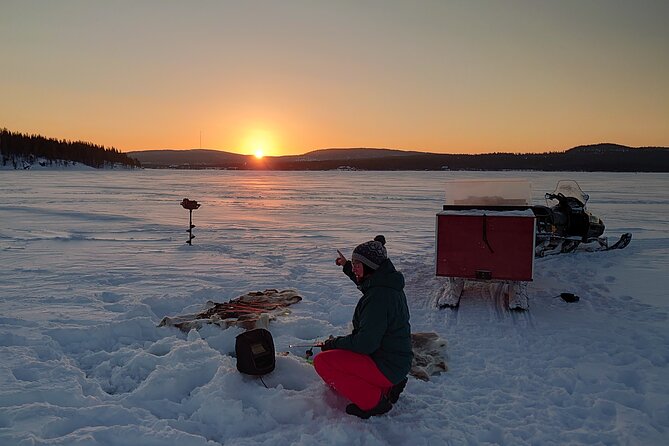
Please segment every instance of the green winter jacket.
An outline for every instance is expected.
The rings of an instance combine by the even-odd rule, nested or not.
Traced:
[[[385,260],[372,275],[364,280],[358,287],[363,293],[355,309],[353,317],[353,330],[351,334],[334,339],[333,348],[344,349],[368,355],[373,359],[379,369],[392,383],[396,384],[406,377],[411,367],[412,358],[411,337],[408,308],[405,294],[403,290],[405,282],[402,273],[398,272],[390,260]]]

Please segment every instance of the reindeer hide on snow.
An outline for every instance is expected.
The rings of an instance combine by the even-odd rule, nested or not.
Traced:
[[[431,332],[422,332],[418,333],[412,333],[412,348],[414,356],[412,362],[410,374],[416,378],[425,381],[429,381],[429,377],[439,374],[448,370],[446,362],[446,358],[441,355],[446,355],[445,350],[447,344],[446,340],[439,337],[437,333]]]
[[[224,303],[209,301],[205,304],[205,309],[200,313],[169,317],[164,317],[158,326],[173,326],[187,332],[194,328],[199,329],[205,324],[215,324],[225,328],[232,326],[238,326],[246,329],[261,328],[267,328],[270,320],[275,319],[277,315],[291,313],[287,307],[301,301],[302,297],[293,290],[285,290],[267,289],[263,291],[250,292]]]

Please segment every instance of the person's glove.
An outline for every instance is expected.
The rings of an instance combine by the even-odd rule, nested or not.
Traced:
[[[321,351],[325,351],[335,349],[334,342],[335,344],[335,340],[334,338],[330,338],[326,340],[325,340],[321,346]]]

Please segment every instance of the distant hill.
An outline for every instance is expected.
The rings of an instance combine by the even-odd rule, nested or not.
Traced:
[[[257,165],[258,163],[253,156],[208,149],[191,149],[183,150],[165,149],[163,150],[133,151],[126,153],[130,156],[140,161],[144,167],[173,167],[192,168],[215,167],[242,168],[249,165]],[[291,163],[330,161],[339,161],[369,159],[378,159],[392,157],[397,157],[426,154],[420,152],[370,148],[333,148],[313,151],[300,155],[292,156],[266,157],[274,163]]]
[[[48,138],[38,135],[30,135],[13,132],[1,128],[0,133],[0,168],[7,169],[19,169],[26,170],[32,167],[66,166],[78,163],[95,168],[127,167],[131,168],[140,167],[140,163],[114,148],[109,148],[82,141],[71,141]]]
[[[237,167],[244,164],[248,156],[229,152],[207,149],[173,150],[168,149],[163,150],[132,151],[126,153],[131,157],[141,162],[142,166],[147,167],[186,167],[199,168],[211,166],[229,165]]]
[[[566,151],[565,153],[572,153],[570,154],[579,153],[610,153],[621,152],[634,153],[638,150],[666,150],[666,147],[632,147],[611,143],[599,143],[597,144],[577,146]]]
[[[414,151],[404,151],[392,149],[374,148],[332,148],[328,149],[322,149],[309,152],[292,158],[301,161],[318,161],[335,160],[358,159],[373,159],[389,157],[399,157],[415,155],[424,155],[427,153]]]
[[[163,150],[144,152],[132,152],[128,154],[138,159],[147,167],[253,169],[286,170],[330,170],[337,169],[356,170],[517,170],[560,171],[613,171],[642,172],[669,172],[669,147],[650,147],[636,148],[608,143],[574,147],[564,152],[550,152],[535,154],[494,153],[473,155],[455,154],[444,154],[388,149],[358,148],[345,149],[341,148],[322,149],[301,155],[267,157],[257,161],[253,156],[208,150]]]

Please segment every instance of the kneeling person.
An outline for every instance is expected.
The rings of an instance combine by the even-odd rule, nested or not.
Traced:
[[[358,245],[353,252],[351,261],[347,261],[341,253],[336,262],[356,283],[363,294],[356,306],[353,317],[353,329],[351,334],[330,339],[324,342],[321,353],[314,358],[314,367],[324,381],[352,402],[346,409],[347,413],[363,418],[383,414],[389,411],[397,400],[406,383],[412,360],[411,338],[408,307],[404,290],[404,277],[388,259],[383,236],[377,236],[374,240]]]

